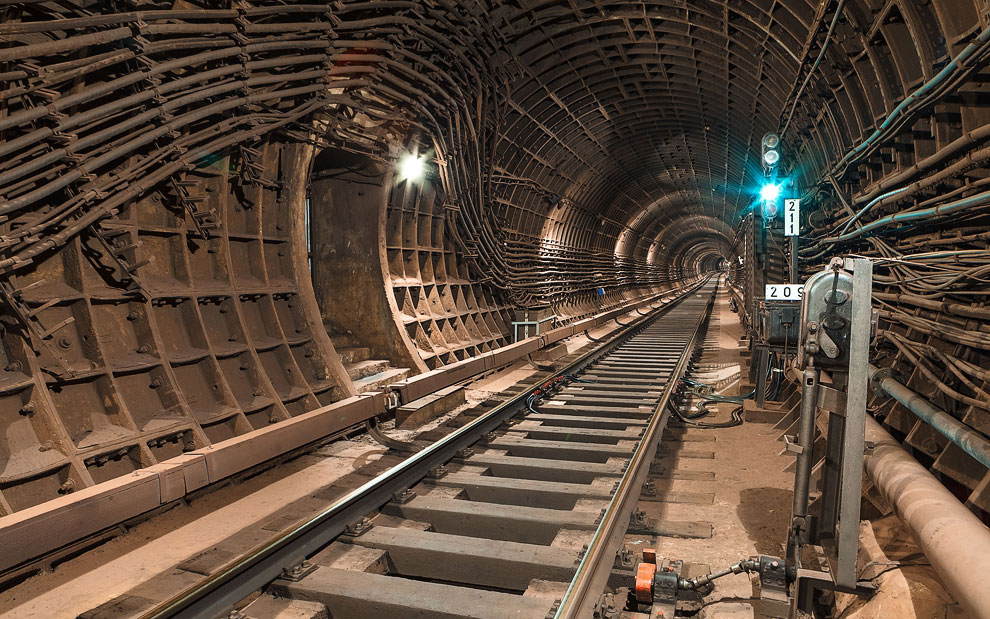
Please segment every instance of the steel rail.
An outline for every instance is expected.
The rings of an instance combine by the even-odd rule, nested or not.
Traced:
[[[141,615],[141,619],[154,619],[216,616],[231,609],[237,602],[279,577],[283,569],[297,564],[346,531],[349,527],[429,475],[430,471],[454,458],[463,449],[469,447],[493,432],[507,420],[526,409],[527,390],[386,471],[379,476],[341,498],[305,522],[259,546],[224,566],[220,570]],[[548,381],[583,370],[694,294],[710,280],[711,275],[693,287],[679,299],[623,328],[605,344],[587,353],[546,379]],[[641,456],[643,443],[653,442],[652,451],[656,450],[655,431],[641,442],[636,454]],[[677,367],[681,370],[695,339],[693,335]],[[661,404],[665,407],[671,391],[669,387]]]
[[[684,371],[693,353],[698,333],[710,314],[717,286],[703,314],[698,318],[689,341],[682,352],[651,418],[596,531],[558,608],[555,619],[584,619],[595,616],[595,609],[605,588],[614,565],[614,558],[628,526],[630,516],[638,500],[641,488],[649,472],[650,462],[654,459],[661,435],[669,418],[668,403],[674,391],[672,387]]]

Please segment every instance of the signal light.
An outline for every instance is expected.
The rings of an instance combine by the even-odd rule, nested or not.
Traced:
[[[760,197],[766,202],[775,202],[779,198],[781,189],[780,185],[770,182],[772,183],[765,183],[760,191]]]
[[[780,139],[778,135],[774,133],[768,133],[764,135],[762,142],[762,161],[765,173],[769,174],[774,171],[780,161],[781,157],[779,149],[780,145]]]

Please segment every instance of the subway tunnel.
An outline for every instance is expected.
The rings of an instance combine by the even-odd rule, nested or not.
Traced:
[[[443,387],[521,359],[553,343],[517,331],[532,315],[569,336],[718,278],[751,346],[767,284],[803,283],[837,257],[869,258],[873,265],[872,305],[879,320],[869,359],[942,414],[925,418],[897,398],[871,397],[867,412],[978,521],[990,523],[990,308],[990,196],[987,163],[990,158],[990,7],[982,0],[344,0],[323,4],[236,0],[0,2],[0,285],[3,364],[0,370],[0,525],[13,551],[2,567],[15,581],[33,573],[37,558],[153,511],[150,503],[97,509],[82,530],[38,547],[20,529],[70,504],[149,475],[161,480],[154,510],[185,494],[166,497],[164,469],[234,442],[257,454],[232,467],[240,472],[354,427]],[[782,206],[760,194],[768,185],[801,204],[800,237],[784,236]],[[269,433],[322,410],[340,410],[296,442]],[[767,135],[779,136],[779,164],[764,161]]]

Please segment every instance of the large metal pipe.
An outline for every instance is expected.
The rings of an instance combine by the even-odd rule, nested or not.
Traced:
[[[990,442],[981,434],[930,403],[923,397],[875,367],[870,365],[871,384],[891,396],[906,408],[933,427],[937,431],[958,446],[984,466],[990,468]]]
[[[873,450],[864,457],[865,469],[871,480],[907,527],[939,576],[953,596],[975,619],[990,619],[990,530],[920,464],[911,456],[873,418],[866,416],[865,439],[873,443]]]

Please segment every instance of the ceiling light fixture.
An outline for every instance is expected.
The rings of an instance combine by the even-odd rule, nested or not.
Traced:
[[[398,168],[401,179],[415,182],[424,178],[426,170],[425,156],[417,156],[413,154],[409,154],[400,159]]]

